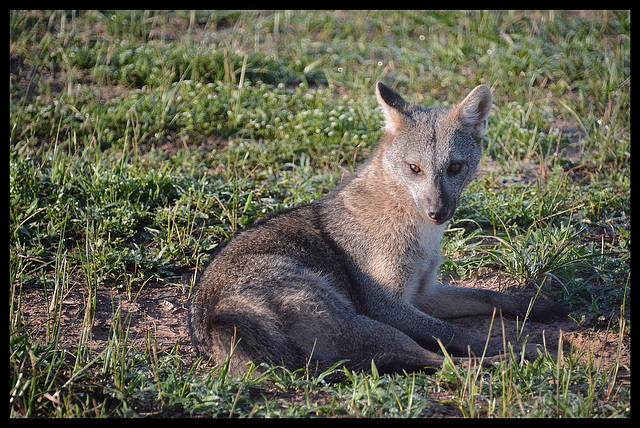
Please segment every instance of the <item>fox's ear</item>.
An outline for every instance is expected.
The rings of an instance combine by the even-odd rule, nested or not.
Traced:
[[[407,116],[405,114],[410,106],[399,94],[381,82],[377,82],[376,87],[376,95],[378,102],[382,109],[385,120],[385,129],[387,133],[395,134],[404,122],[408,120]]]
[[[492,101],[492,94],[489,88],[485,85],[479,85],[459,104],[453,110],[452,115],[458,120],[470,128],[471,133],[474,138],[479,141],[483,138],[487,127],[487,119],[491,109]]]

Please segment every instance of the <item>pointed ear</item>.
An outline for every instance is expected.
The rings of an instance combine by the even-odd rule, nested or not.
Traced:
[[[385,85],[381,82],[377,82],[376,87],[376,95],[378,102],[382,109],[385,120],[385,129],[387,133],[395,134],[405,121],[410,119],[405,115],[410,106],[400,95],[390,88]]]
[[[468,127],[474,139],[480,141],[484,136],[487,126],[487,118],[490,112],[492,103],[492,95],[490,89],[485,85],[480,85],[475,88],[461,103],[456,106],[452,112],[453,117],[461,122]]]

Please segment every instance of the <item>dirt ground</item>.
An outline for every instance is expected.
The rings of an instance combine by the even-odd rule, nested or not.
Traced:
[[[197,357],[192,347],[187,325],[188,301],[190,274],[185,274],[174,283],[160,282],[146,286],[130,294],[125,291],[103,287],[98,288],[97,305],[93,326],[93,351],[98,352],[106,344],[116,308],[121,309],[121,319],[126,320],[131,316],[129,337],[138,349],[144,349],[150,333],[160,350],[169,350],[179,341],[179,351],[187,362],[194,362]],[[584,315],[584,321],[579,324],[568,316],[566,320],[545,323],[537,322],[527,322],[522,333],[522,337],[528,336],[527,354],[537,356],[535,344],[543,347],[553,355],[557,355],[561,335],[564,353],[572,351],[582,353],[585,361],[590,355],[606,369],[617,363],[619,334],[610,329],[607,320],[592,313],[574,308],[572,314],[579,319]],[[60,345],[72,351],[77,347],[85,312],[86,290],[76,290],[72,288],[62,299],[62,336]],[[46,333],[46,308],[48,304],[42,291],[23,290],[23,323],[31,323],[29,328],[35,341],[44,340]],[[497,317],[491,335],[493,342],[502,343],[503,324],[507,342],[517,343],[518,325],[514,319],[501,319]],[[468,317],[450,321],[479,337],[486,337],[492,322],[488,317]],[[450,280],[457,286],[503,290],[506,284],[497,274],[469,280]],[[623,339],[618,384],[630,386],[630,374],[626,369],[630,364],[630,337],[626,334]],[[535,291],[524,289],[511,289],[511,293],[531,298]]]

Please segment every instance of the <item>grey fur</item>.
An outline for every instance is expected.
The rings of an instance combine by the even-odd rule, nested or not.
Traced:
[[[194,347],[221,365],[236,347],[229,366],[233,373],[243,373],[248,362],[284,365],[292,369],[311,366],[322,369],[342,360],[348,360],[347,367],[367,370],[373,360],[381,373],[417,371],[441,366],[444,357],[435,353],[438,339],[453,353],[462,356],[483,354],[485,340],[470,335],[440,318],[482,314],[490,316],[496,307],[505,314],[523,316],[529,304],[527,300],[486,290],[470,290],[437,283],[437,272],[441,262],[441,239],[462,192],[476,174],[482,154],[481,140],[485,132],[492,101],[490,89],[483,85],[477,87],[454,109],[424,109],[407,103],[393,90],[378,81],[376,95],[385,117],[386,136],[373,156],[351,181],[325,198],[310,204],[283,211],[258,223],[237,235],[215,255],[198,280],[191,299],[189,321]],[[530,314],[534,318],[551,318],[567,315],[564,307],[554,302],[538,301]],[[497,355],[501,351],[497,345],[489,344],[488,355]]]

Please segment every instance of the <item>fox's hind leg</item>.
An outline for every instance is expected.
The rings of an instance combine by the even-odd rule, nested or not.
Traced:
[[[308,276],[297,277],[289,276],[286,282],[259,286],[236,286],[233,292],[219,295],[215,304],[198,303],[196,327],[201,333],[194,342],[200,352],[212,357],[217,364],[222,364],[231,356],[228,369],[235,374],[245,374],[247,363],[281,365],[293,370],[306,367],[321,370],[328,368],[340,361],[347,360],[345,367],[355,370],[370,370],[372,359],[380,373],[392,373],[413,372],[442,366],[443,357],[421,347],[410,337],[393,327],[365,316],[357,314],[351,302],[322,276]]]
[[[218,360],[223,361],[228,358],[233,346],[234,353],[230,361],[230,372],[237,374],[245,373],[248,362],[282,365],[292,370],[306,367],[316,371],[321,372],[346,359],[344,366],[355,371],[370,371],[373,361],[379,373],[396,373],[426,371],[437,369],[442,366],[444,360],[442,356],[423,348],[407,335],[390,326],[367,317],[354,314],[327,322],[326,317],[314,318],[308,317],[304,323],[298,322],[290,323],[291,317],[284,322],[262,312],[259,319],[252,314],[235,312],[225,314],[219,313],[215,321],[216,325],[212,335]]]
[[[351,360],[348,366],[354,369],[370,370],[372,360],[380,373],[409,373],[421,371],[432,371],[441,367],[444,361],[444,357],[422,347],[407,335],[396,328],[362,315],[355,315],[343,324],[342,335],[344,343],[350,345],[345,347],[343,355]]]

